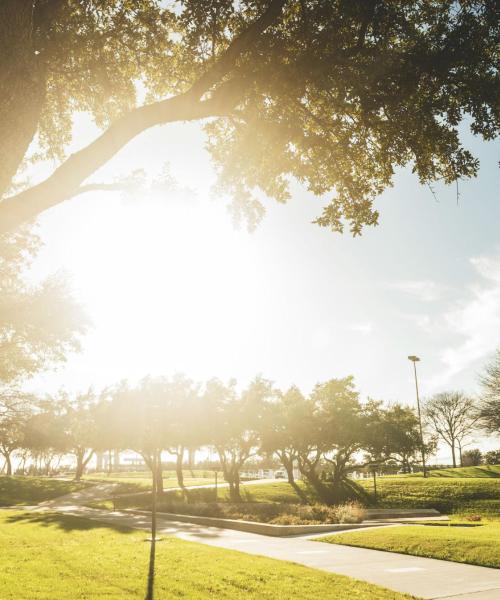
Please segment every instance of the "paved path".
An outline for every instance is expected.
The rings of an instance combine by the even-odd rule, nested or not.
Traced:
[[[322,543],[313,540],[314,536],[302,536],[278,538],[244,532],[170,521],[159,515],[157,528],[161,533],[175,536],[182,539],[298,563],[311,567],[348,576],[427,599],[482,600],[498,600],[500,596],[500,570],[387,552]],[[52,510],[116,525],[147,530],[150,526],[150,516],[120,511],[115,512],[86,508],[80,503],[108,495],[111,484],[101,484],[43,504],[38,510]]]

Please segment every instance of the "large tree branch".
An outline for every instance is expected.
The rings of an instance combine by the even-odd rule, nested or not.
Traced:
[[[224,114],[228,109],[219,102],[207,101],[203,102],[193,101],[189,94],[184,94],[132,110],[114,123],[96,140],[81,150],[72,155],[56,169],[52,175],[40,184],[4,200],[0,204],[0,234],[10,231],[25,222],[35,218],[42,212],[73,196],[78,191],[80,184],[114,156],[119,150],[140,133],[156,125],[182,120],[194,120]]]
[[[240,56],[252,47],[259,35],[277,20],[287,0],[271,0],[266,11],[233,41],[217,62],[195,82],[186,93],[132,110],[113,123],[102,135],[86,147],[72,155],[64,162],[43,182],[0,202],[0,234],[11,231],[23,223],[34,219],[42,212],[81,192],[80,185],[99,168],[109,161],[119,150],[140,133],[154,126],[182,120],[195,120],[227,114],[233,107],[235,102],[235,93],[228,82],[208,100],[200,101],[201,97],[208,92],[229,73]]]
[[[247,51],[252,48],[259,36],[278,19],[287,0],[271,0],[266,11],[238,36],[231,42],[227,49],[211,68],[202,75],[194,84],[190,91],[198,98],[208,91],[230,72],[235,65],[239,57]]]

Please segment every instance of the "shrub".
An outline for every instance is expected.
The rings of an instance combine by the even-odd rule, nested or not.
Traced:
[[[270,503],[242,503],[238,504],[224,503],[189,503],[168,499],[163,499],[158,506],[159,511],[172,513],[253,521],[275,524],[287,525],[292,524],[347,523],[362,522],[363,510],[358,504],[354,503],[338,506],[331,506],[316,504],[311,506]]]
[[[352,502],[336,507],[336,512],[339,523],[359,523],[363,521],[364,515],[364,509],[358,503]]]
[[[478,522],[482,520],[482,519],[481,515],[474,514],[470,514],[465,516],[465,520],[472,522]]]

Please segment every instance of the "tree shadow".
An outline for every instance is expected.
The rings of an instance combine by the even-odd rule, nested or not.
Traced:
[[[97,521],[82,517],[52,512],[24,512],[8,516],[5,522],[12,524],[17,523],[36,524],[45,527],[55,526],[64,531],[69,532],[77,530],[110,529],[123,534],[129,534],[134,532],[134,529]]]
[[[342,481],[342,490],[344,494],[344,498],[346,501],[353,500],[357,501],[366,506],[375,505],[375,501],[373,496],[363,487],[355,481],[351,479],[347,478]]]
[[[145,600],[154,600],[154,591],[155,569],[155,564],[156,542],[153,538],[150,543],[150,553],[149,564],[147,585],[147,589],[146,593]]]

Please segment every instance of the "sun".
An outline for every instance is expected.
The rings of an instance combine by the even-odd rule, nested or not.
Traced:
[[[242,314],[249,324],[256,284],[251,283],[257,267],[253,265],[251,236],[234,228],[223,206],[217,206],[212,200],[195,198],[188,201],[151,196],[128,200],[99,198],[89,204],[87,217],[92,214],[92,234],[90,238],[82,231],[75,231],[72,239],[68,241],[68,255],[60,258],[70,274],[75,294],[86,308],[93,326],[86,344],[87,352],[99,353],[111,372],[122,370],[126,377],[132,364],[137,376],[144,372],[170,371],[174,368],[197,371],[210,363],[210,358],[228,352],[235,339]],[[94,211],[98,205],[98,217]]]

